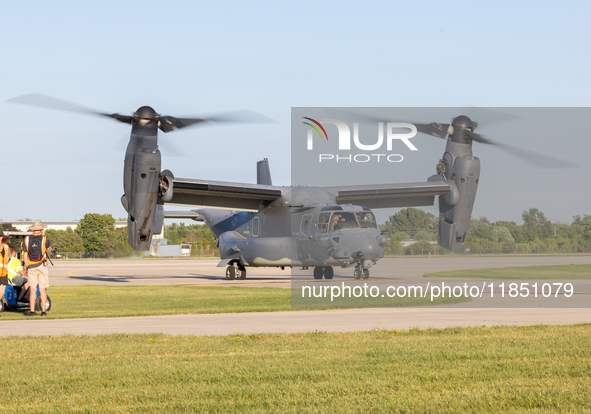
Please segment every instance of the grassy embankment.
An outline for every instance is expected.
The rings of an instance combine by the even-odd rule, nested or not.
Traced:
[[[438,412],[591,412],[591,352],[591,324],[570,326],[534,326],[479,328],[453,328],[440,330],[378,331],[347,333],[277,334],[211,337],[151,335],[125,335],[37,337],[12,337],[2,339],[3,349],[8,350],[0,383],[3,393],[1,412],[73,412],[319,412]]]

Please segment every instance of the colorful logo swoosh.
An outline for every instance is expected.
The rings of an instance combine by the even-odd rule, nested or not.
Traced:
[[[314,123],[315,124],[323,131],[327,141],[328,141],[328,137],[326,132],[322,125],[314,119],[306,117],[302,117]],[[303,122],[303,124],[305,124],[313,128],[317,132],[321,139],[322,140],[324,139],[318,128],[312,124],[307,122]]]

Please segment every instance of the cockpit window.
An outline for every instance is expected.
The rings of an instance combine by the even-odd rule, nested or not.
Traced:
[[[377,228],[377,224],[374,216],[373,213],[367,212],[357,212],[356,215],[358,220],[361,227],[362,228]]]
[[[318,233],[320,234],[327,233],[330,215],[330,213],[320,213],[318,220]]]
[[[331,232],[348,228],[358,228],[359,226],[355,217],[355,213],[337,212],[332,215],[330,223],[330,227],[329,231]]]

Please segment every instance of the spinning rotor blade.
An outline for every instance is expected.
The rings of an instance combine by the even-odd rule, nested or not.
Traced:
[[[485,144],[496,145],[502,145],[497,143],[496,143],[485,138],[481,135],[473,132],[469,130],[465,130],[464,133],[468,139],[481,143]]]
[[[10,99],[7,102],[51,109],[93,115],[109,117],[124,123],[131,124],[133,119],[132,116],[121,115],[116,113],[110,114],[84,107],[80,105],[61,100],[44,95],[38,94],[29,94]]]
[[[383,117],[379,117],[362,114],[357,112],[339,109],[332,109],[326,112],[330,115],[336,118],[341,118],[341,115],[349,116],[353,116],[357,121],[365,123],[385,122],[408,122],[410,121],[403,121],[392,118],[388,120]],[[446,138],[450,124],[442,124],[438,123],[422,124],[411,122],[414,126],[415,125],[418,131],[428,135],[434,136],[442,139]]]
[[[226,114],[213,116],[205,118],[179,118],[165,115],[160,117],[160,122],[159,127],[164,133],[169,132],[194,125],[207,123],[211,124],[232,123],[276,123],[276,121],[272,119],[254,112],[245,110]]]
[[[158,125],[161,130],[166,133],[190,126],[200,124],[211,123],[209,124],[232,123],[276,123],[273,119],[267,117],[250,111],[242,111],[202,118],[179,118],[155,113],[152,108],[146,107],[141,107],[139,113],[133,114],[137,117],[158,120]],[[52,109],[85,114],[109,117],[128,124],[132,124],[134,120],[134,116],[121,115],[116,113],[110,114],[92,109],[76,104],[39,94],[31,94],[13,98],[6,102]],[[149,111],[142,115],[141,108],[149,108]]]
[[[567,168],[576,167],[577,164],[531,151],[510,146],[492,141],[480,134],[473,132],[472,127],[475,129],[479,124],[465,116],[455,117],[453,124],[444,124],[436,123],[422,124],[409,121],[395,120],[399,122],[409,122],[416,126],[419,132],[439,138],[444,139],[449,135],[453,134],[455,129],[461,130],[465,138],[472,141],[484,144],[493,145],[514,156],[518,157],[531,164],[537,167],[544,168]],[[338,118],[341,115],[352,116],[360,122],[394,122],[394,119],[387,120],[386,117],[378,117],[341,109],[330,109],[331,114]],[[505,121],[518,118],[517,116],[490,109],[478,108],[466,108],[472,110],[472,112],[481,112],[487,120],[487,124]],[[460,125],[456,125],[455,121],[461,118],[471,124],[470,128],[465,128]]]
[[[518,148],[495,142],[485,138],[481,135],[470,131],[464,131],[464,134],[473,141],[481,143],[495,146],[509,154],[522,159],[531,164],[540,168],[569,168],[576,167],[577,164],[524,149]]]
[[[430,123],[432,124],[414,124],[419,132],[429,135],[444,139],[446,138],[450,124]]]

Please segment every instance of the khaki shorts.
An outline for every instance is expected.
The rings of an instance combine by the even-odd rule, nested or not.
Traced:
[[[49,283],[48,270],[47,266],[41,265],[36,267],[28,269],[28,279],[30,286],[34,289],[38,284],[40,288],[45,288],[49,287]]]

